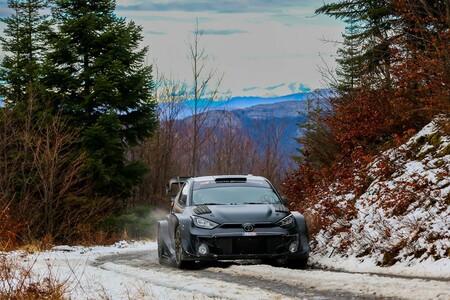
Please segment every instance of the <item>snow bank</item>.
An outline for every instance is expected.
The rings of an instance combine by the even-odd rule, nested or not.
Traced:
[[[439,124],[449,123],[448,119],[437,118],[401,146],[384,152],[368,167],[365,181],[370,183],[364,193],[356,198],[354,194],[336,196],[337,206],[344,206],[348,204],[349,199],[354,201],[356,212],[355,217],[351,219],[337,220],[330,226],[330,230],[322,230],[317,236],[314,242],[314,256],[318,264],[333,265],[333,260],[342,261],[338,256],[346,258],[346,263],[338,268],[363,271],[376,266],[392,266],[388,272],[396,272],[400,270],[402,274],[423,274],[449,277],[450,273],[450,140],[449,133],[442,129]],[[340,234],[331,234],[331,228]],[[375,268],[377,272],[382,272],[383,268]]]

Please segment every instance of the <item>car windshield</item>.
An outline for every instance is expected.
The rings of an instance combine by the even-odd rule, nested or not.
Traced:
[[[218,187],[194,190],[193,193],[193,205],[231,205],[254,204],[280,204],[281,202],[278,197],[272,189],[263,187],[247,186],[229,186],[225,187]]]

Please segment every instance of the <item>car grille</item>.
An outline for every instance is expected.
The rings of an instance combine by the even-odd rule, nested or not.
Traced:
[[[287,251],[286,244],[292,239],[284,237],[231,237],[229,238],[217,238],[213,240],[211,244],[212,248],[212,252],[221,255],[238,255],[243,254],[247,255],[258,254],[277,254],[282,253]]]
[[[243,224],[241,223],[226,223],[220,225],[220,228],[228,229],[229,228],[243,228]],[[272,223],[256,223],[255,225],[254,223],[254,228],[271,228],[276,227],[278,226]]]

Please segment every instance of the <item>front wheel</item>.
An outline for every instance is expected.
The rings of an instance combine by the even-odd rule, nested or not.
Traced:
[[[183,260],[183,253],[182,242],[181,233],[179,227],[177,227],[175,234],[175,266],[180,269],[188,269],[193,267],[195,262],[193,261],[189,261]]]

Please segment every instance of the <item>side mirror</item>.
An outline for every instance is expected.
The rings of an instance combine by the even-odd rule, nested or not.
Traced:
[[[283,203],[285,206],[289,206],[290,203],[287,197],[283,196],[281,197],[283,202]]]

